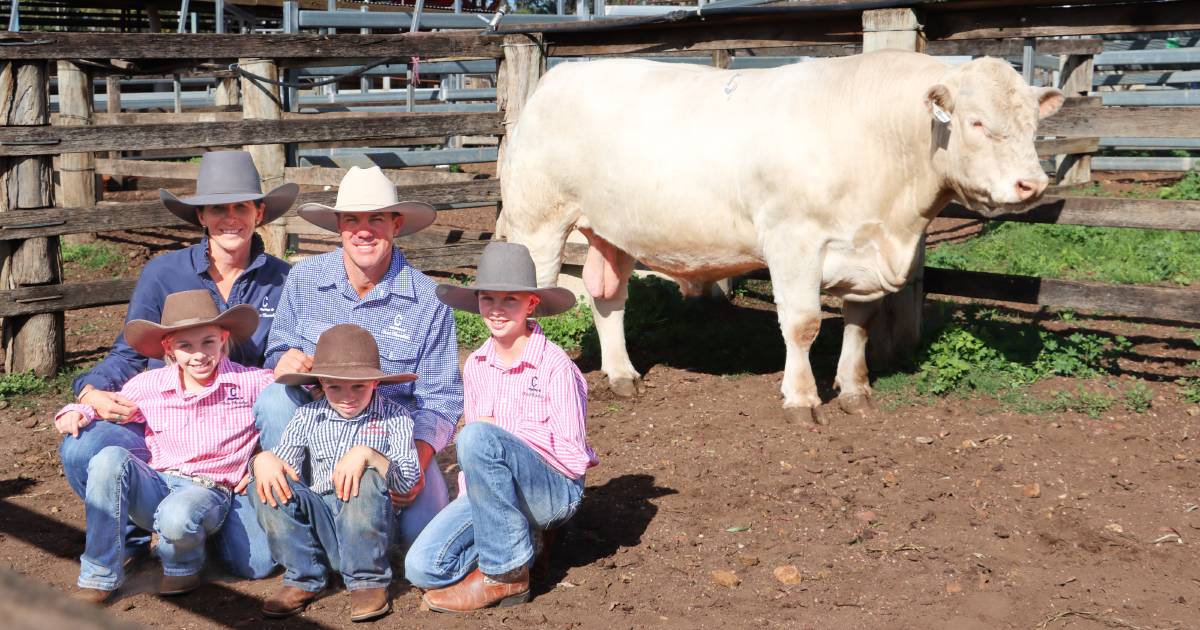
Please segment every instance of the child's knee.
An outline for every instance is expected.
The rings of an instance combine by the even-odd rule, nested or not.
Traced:
[[[486,422],[474,422],[466,425],[459,432],[456,438],[456,452],[461,464],[465,462],[479,458],[493,458],[498,456],[501,449],[499,438],[500,429],[494,425]]]
[[[121,475],[134,457],[127,449],[117,446],[107,446],[94,455],[87,464],[88,478],[97,480],[115,478]]]

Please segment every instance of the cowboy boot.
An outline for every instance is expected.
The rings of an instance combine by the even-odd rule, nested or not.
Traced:
[[[445,588],[430,590],[424,594],[423,601],[430,610],[451,613],[468,612],[494,606],[508,606],[526,602],[530,599],[528,566],[499,576],[486,576],[477,568],[456,584]]]
[[[264,602],[261,611],[264,617],[271,618],[284,618],[304,611],[307,606],[319,595],[320,591],[314,592],[306,591],[297,587],[284,585],[277,592]]]
[[[351,621],[356,622],[368,621],[385,615],[391,610],[391,603],[386,586],[377,588],[358,589],[350,592],[351,598]]]

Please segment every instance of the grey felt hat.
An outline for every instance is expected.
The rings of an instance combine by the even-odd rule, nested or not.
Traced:
[[[449,284],[439,284],[436,291],[440,301],[456,309],[478,313],[477,291],[526,292],[537,294],[541,300],[533,313],[534,317],[546,316],[561,313],[573,307],[576,301],[575,295],[565,288],[555,287],[537,288],[535,265],[527,248],[521,244],[498,241],[493,241],[486,246],[478,265],[474,284],[466,287]]]
[[[293,183],[286,183],[264,194],[261,188],[260,177],[250,154],[244,151],[218,151],[202,154],[195,195],[181,199],[164,189],[159,190],[161,200],[168,211],[191,224],[200,225],[195,210],[206,205],[218,205],[261,200],[265,206],[263,225],[284,215],[294,202],[299,193],[299,186]]]

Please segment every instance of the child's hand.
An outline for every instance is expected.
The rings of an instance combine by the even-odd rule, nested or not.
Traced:
[[[72,411],[61,415],[54,420],[55,428],[62,434],[69,434],[73,437],[77,438],[81,429],[89,425],[92,422],[80,412]]]
[[[280,502],[286,504],[293,496],[287,478],[300,482],[299,475],[291,466],[270,451],[264,451],[255,456],[252,466],[252,472],[257,481],[256,487],[259,500],[275,509]],[[275,497],[279,497],[278,503]]]
[[[347,501],[352,497],[358,497],[360,478],[372,461],[383,456],[373,449],[364,445],[357,445],[349,450],[335,465],[332,475],[332,480],[335,493],[340,500]]]

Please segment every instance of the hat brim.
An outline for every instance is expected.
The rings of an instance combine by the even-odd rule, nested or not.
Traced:
[[[252,306],[243,304],[231,308],[223,312],[216,317],[206,320],[191,321],[171,326],[166,326],[146,320],[132,320],[125,325],[124,332],[125,340],[136,352],[148,358],[161,359],[165,356],[161,341],[165,336],[173,332],[202,326],[215,325],[229,331],[232,338],[240,342],[250,339],[257,329],[259,321],[258,313]]]
[[[466,286],[466,287],[443,283],[437,286],[436,293],[439,300],[455,309],[479,314],[477,291],[524,292],[533,293],[539,296],[540,301],[532,314],[533,317],[541,317],[559,314],[571,309],[576,303],[576,297],[570,290],[559,287],[532,288],[527,286],[504,284],[487,284]]]
[[[264,194],[250,193],[225,193],[202,195],[180,198],[165,189],[159,189],[160,199],[166,209],[180,219],[197,226],[201,225],[196,215],[198,209],[207,205],[218,205],[261,200],[265,206],[263,219],[260,225],[264,225],[284,216],[301,191],[296,183],[285,183]]]
[[[305,373],[289,373],[281,375],[275,381],[285,385],[294,386],[316,384],[319,378],[323,378],[353,381],[378,381],[382,383],[401,383],[415,381],[419,377],[414,373],[387,374],[376,368],[361,366],[335,366],[323,367],[315,364],[312,371]]]
[[[413,201],[406,201],[386,206],[360,205],[333,207],[317,203],[305,203],[296,210],[299,216],[316,226],[334,233],[338,233],[337,214],[342,213],[393,213],[403,215],[405,220],[396,236],[405,236],[427,228],[435,222],[437,214],[433,206],[425,202]]]

